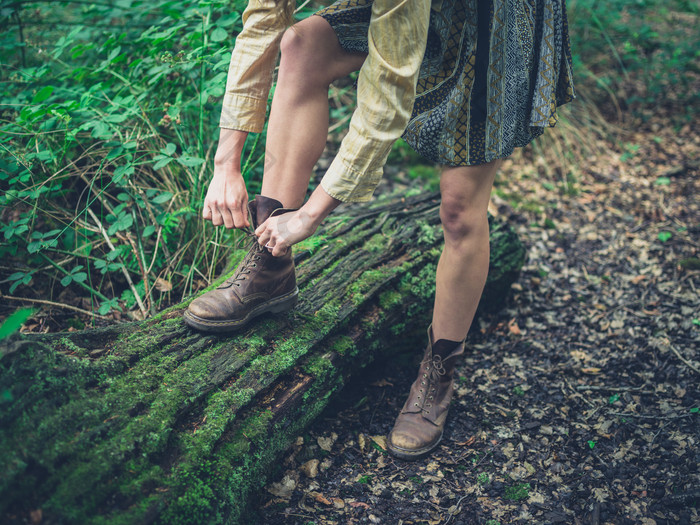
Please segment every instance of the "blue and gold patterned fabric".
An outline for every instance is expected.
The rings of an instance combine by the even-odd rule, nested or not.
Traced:
[[[415,105],[403,137],[420,155],[441,165],[458,166],[479,164],[510,155],[515,147],[523,147],[557,122],[556,107],[575,99],[565,0],[433,0],[426,48],[417,85]],[[348,51],[368,52],[367,38],[373,0],[341,0],[316,13],[328,21],[336,33],[343,48]],[[399,43],[403,36],[395,35]]]

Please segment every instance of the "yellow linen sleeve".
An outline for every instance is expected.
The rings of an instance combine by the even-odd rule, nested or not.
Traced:
[[[360,202],[369,200],[383,173],[383,167],[393,144],[405,130],[412,112],[418,76],[426,46],[431,4],[431,0],[374,0],[368,34],[368,55],[358,75],[357,107],[352,117],[348,133],[342,142],[339,152],[321,181],[321,186],[330,196],[345,202]]]
[[[279,44],[282,35],[287,26],[283,18],[276,13],[276,0],[250,0],[242,16],[243,29],[237,37],[231,58],[219,126],[223,128],[252,132],[261,132],[263,128],[269,91],[279,51]],[[290,10],[295,8],[291,3]],[[291,18],[291,11],[287,18]]]

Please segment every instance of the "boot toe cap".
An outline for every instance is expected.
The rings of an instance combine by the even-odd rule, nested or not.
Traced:
[[[221,300],[210,296],[210,294],[206,294],[192,301],[188,307],[188,312],[192,315],[198,318],[208,320],[219,320],[227,318],[221,308]]]
[[[391,433],[389,440],[393,447],[405,450],[420,450],[427,444],[414,434],[407,431],[396,431],[396,430]]]

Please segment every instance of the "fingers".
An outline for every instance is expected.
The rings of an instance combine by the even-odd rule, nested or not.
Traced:
[[[231,208],[231,213],[233,222],[235,228],[241,228],[246,227],[250,225],[247,216],[247,207],[244,202],[236,207]]]
[[[209,209],[211,210],[211,221],[214,226],[219,226],[223,224],[223,219],[220,212],[218,208],[214,207],[213,207]]]
[[[266,220],[263,224],[258,227],[255,231],[255,235],[258,236],[258,243],[262,246],[266,245],[270,241],[272,234],[272,229],[266,227],[268,222]]]
[[[287,240],[282,237],[277,230],[278,225],[276,221],[268,219],[254,231],[258,238],[258,243],[266,248],[273,256],[278,257],[285,255],[290,247]]]
[[[203,212],[202,217],[206,220],[210,220],[214,226],[219,226],[223,225],[228,229],[245,227],[250,226],[247,215],[247,202],[232,204],[228,204],[216,201],[212,202],[205,201],[203,208]]]
[[[281,244],[279,245],[275,245],[270,251],[269,247],[268,249],[274,257],[279,257],[285,255],[289,249],[289,247],[284,245],[285,244]]]

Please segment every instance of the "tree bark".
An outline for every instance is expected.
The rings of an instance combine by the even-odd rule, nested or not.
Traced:
[[[0,349],[0,513],[3,523],[23,523],[40,510],[44,523],[176,524],[239,523],[249,494],[262,486],[276,459],[319,413],[352,373],[390,352],[422,352],[432,306],[435,270],[442,244],[437,194],[398,200],[386,200],[330,216],[324,229],[294,249],[301,300],[289,314],[262,317],[236,335],[203,335],[187,328],[180,318],[186,302],[145,321],[80,332],[12,339]],[[524,260],[525,250],[508,225],[491,221],[492,262],[481,311],[501,305]]]

